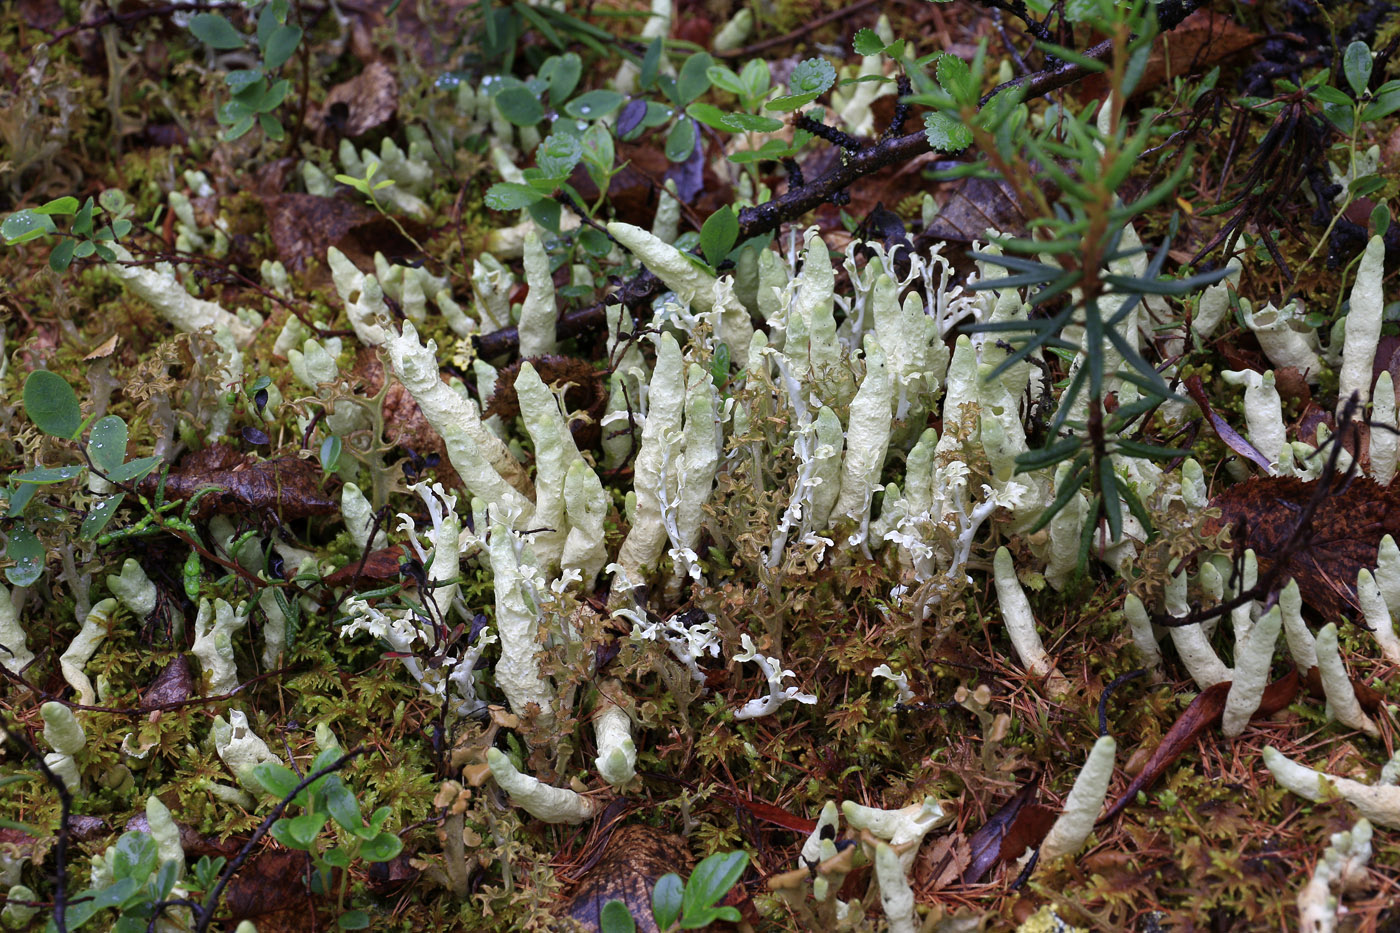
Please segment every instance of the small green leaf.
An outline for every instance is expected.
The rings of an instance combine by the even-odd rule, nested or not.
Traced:
[[[108,471],[108,479],[113,482],[122,483],[140,480],[162,464],[160,456],[151,456],[124,463],[112,470]]]
[[[329,865],[336,868],[345,869],[349,867],[351,862],[349,853],[343,847],[335,847],[324,853],[322,857],[322,861]]]
[[[767,94],[772,85],[772,77],[768,62],[760,58],[755,58],[747,63],[740,74],[740,79],[746,90],[746,96],[749,101],[755,102]]]
[[[528,206],[527,210],[536,223],[551,233],[559,234],[562,215],[562,206],[558,201],[546,198],[537,201]]]
[[[368,912],[359,909],[349,911],[338,918],[337,924],[340,929],[351,930],[367,929],[370,925],[370,918]]]
[[[97,244],[90,240],[85,240],[78,242],[74,252],[75,258],[86,258],[94,254],[97,249]],[[126,224],[129,230],[130,225],[130,221],[117,221],[117,224]]]
[[[834,66],[827,60],[820,58],[811,58],[801,62],[793,69],[788,82],[791,95],[820,95],[833,85],[837,76]]]
[[[107,415],[95,422],[90,430],[87,452],[94,465],[105,473],[117,468],[125,461],[128,439],[128,430],[126,422],[121,417],[114,415]]]
[[[25,242],[56,232],[56,227],[51,217],[31,209],[27,209],[10,214],[0,225],[0,235],[11,245]]]
[[[707,71],[713,64],[713,58],[706,52],[697,52],[688,57],[682,66],[677,79],[677,92],[680,106],[684,107],[709,89],[711,82]]]
[[[245,46],[245,38],[222,15],[207,13],[196,13],[190,20],[189,28],[196,38],[215,49],[224,50],[241,48]]]
[[[578,53],[570,52],[565,54],[553,56],[545,61],[539,71],[539,77],[548,83],[550,99],[553,106],[557,107],[567,100],[577,86],[582,72],[582,63]]]
[[[737,241],[739,233],[739,226],[737,218],[729,205],[724,205],[709,216],[704,223],[701,230],[701,249],[710,265],[717,266],[729,253]]]
[[[765,103],[763,109],[777,112],[789,112],[801,108],[814,101],[821,94],[815,93],[781,96]]]
[[[539,144],[536,151],[536,165],[546,177],[562,181],[569,176],[582,157],[582,143],[578,137],[562,133],[552,133]]]
[[[300,28],[284,24],[277,27],[272,33],[264,48],[263,55],[264,67],[271,71],[280,68],[296,51],[302,39],[303,34]]]
[[[924,114],[925,134],[933,148],[945,152],[958,152],[970,145],[973,139],[971,130],[955,118],[937,111],[929,111]]]
[[[719,108],[711,104],[702,102],[695,102],[688,105],[684,110],[687,115],[712,128],[725,132],[734,132],[733,128],[724,123],[726,113]]]
[[[707,71],[707,75],[712,85],[719,87],[723,90],[741,97],[748,95],[748,90],[741,80],[739,75],[724,65],[711,65]]]
[[[78,476],[84,471],[85,467],[76,465],[63,467],[42,467],[27,471],[10,474],[9,478],[10,482],[42,485],[47,485],[65,482]]]
[[[853,48],[856,53],[865,56],[878,54],[884,50],[884,44],[874,30],[867,27],[859,30],[854,38]]]
[[[331,435],[323,440],[319,452],[320,461],[324,472],[329,473],[335,471],[343,450],[343,440],[337,435]]]
[[[583,228],[579,234],[579,242],[588,253],[594,257],[601,258],[609,254],[613,245],[610,239],[600,231],[592,228]]]
[[[492,209],[501,211],[522,209],[543,198],[543,194],[528,185],[509,182],[493,184],[488,190],[485,196],[485,204]]]
[[[344,829],[354,831],[360,829],[363,823],[358,805],[353,792],[349,789],[338,775],[332,774],[326,778],[323,788],[327,808],[332,818]]]
[[[727,129],[749,132],[776,132],[783,127],[782,121],[769,117],[745,113],[731,113],[726,115],[721,119]]]
[[[32,209],[35,213],[53,215],[53,214],[68,215],[74,214],[78,210],[80,202],[73,196],[64,196],[59,198],[51,200],[40,207]]]
[[[80,527],[80,537],[84,540],[92,540],[97,537],[116,515],[122,502],[126,495],[125,491],[114,495],[104,497],[98,500],[91,506]]]
[[[129,878],[141,884],[156,870],[158,863],[158,849],[154,839],[147,832],[131,831],[121,835],[114,847],[112,866],[113,877],[118,880]]]
[[[701,861],[686,884],[682,900],[684,917],[688,919],[701,911],[709,909],[729,891],[743,873],[748,863],[748,854],[742,850],[728,853],[716,853]]]
[[[975,104],[978,90],[966,62],[954,55],[946,53],[939,57],[936,68],[938,80],[943,89],[962,105]]]
[[[657,880],[652,893],[652,905],[653,917],[658,929],[663,931],[671,929],[678,922],[682,909],[684,885],[678,874],[670,873]]]
[[[1358,97],[1363,94],[1368,86],[1373,66],[1371,51],[1364,41],[1352,41],[1343,52],[1343,70],[1348,82]]]
[[[253,777],[268,793],[278,798],[286,799],[302,780],[290,769],[278,762],[266,761],[255,766],[253,770]]]
[[[568,115],[581,120],[597,120],[610,115],[618,109],[626,100],[624,96],[614,91],[603,89],[596,89],[587,92],[568,102],[563,109]]]
[[[61,273],[67,270],[73,261],[79,241],[69,238],[65,238],[55,245],[49,256],[49,266],[53,271]],[[85,241],[84,245],[91,245]]]
[[[667,134],[664,149],[669,160],[673,162],[683,162],[693,154],[695,147],[697,135],[695,122],[689,118],[679,120]]]
[[[625,903],[618,899],[613,899],[605,903],[599,914],[600,933],[634,933],[636,926],[635,922]]]
[[[402,842],[393,832],[381,831],[378,835],[363,844],[360,850],[361,857],[370,862],[384,862],[392,860],[402,851]]]
[[[657,37],[650,44],[643,58],[639,76],[639,85],[641,90],[645,91],[649,90],[657,80],[663,47],[663,38]]]
[[[43,574],[45,553],[42,543],[27,527],[20,526],[8,530],[8,539],[5,556],[14,561],[14,565],[6,569],[5,574],[11,584],[17,586],[28,586],[38,581]]]
[[[35,370],[26,378],[22,395],[26,415],[43,433],[62,438],[72,438],[81,427],[81,414],[77,396],[70,384],[62,377],[50,370]]]
[[[545,117],[543,107],[537,96],[524,86],[503,88],[494,98],[495,105],[501,113],[510,122],[519,126],[533,126]]]
[[[1369,225],[1371,236],[1384,236],[1388,230],[1391,220],[1391,213],[1386,203],[1378,203],[1370,214]]]

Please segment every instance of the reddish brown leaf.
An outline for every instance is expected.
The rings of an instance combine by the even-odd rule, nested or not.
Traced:
[[[151,683],[141,700],[141,707],[145,709],[183,702],[189,699],[194,690],[194,680],[189,664],[184,655],[180,654],[166,665]]]
[[[346,586],[355,580],[357,587],[370,588],[398,579],[400,563],[405,555],[403,545],[391,545],[391,546],[371,552],[363,562],[355,561],[324,578],[323,582],[331,587]]]
[[[1144,766],[1099,822],[1111,821],[1142,791],[1150,787],[1177,757],[1185,753],[1200,735],[1220,721],[1231,685],[1228,680],[1214,685],[1200,693],[1174,723]],[[1300,680],[1295,670],[1268,686],[1253,719],[1272,715],[1288,705],[1296,694]]]
[[[659,877],[672,872],[685,873],[689,863],[689,850],[681,838],[644,825],[636,824],[615,829],[603,853],[584,878],[579,888],[563,908],[562,913],[592,931],[601,930],[599,914],[603,906],[612,899],[622,900],[632,915],[641,933],[659,933],[651,908],[651,891]]]
[[[1031,803],[1023,808],[1017,815],[1002,840],[998,855],[1001,862],[1014,862],[1024,855],[1026,849],[1040,844],[1059,815],[1055,809],[1038,803]]]
[[[1193,744],[1198,736],[1219,722],[1231,684],[1227,681],[1216,684],[1200,693],[1175,722],[1147,763],[1103,817],[1101,822],[1113,819],[1143,790],[1152,785],[1165,771],[1170,764]]]
[[[351,138],[358,137],[385,124],[395,116],[398,99],[398,83],[393,72],[382,61],[372,61],[355,77],[332,88],[321,106],[308,116],[308,124],[314,131],[331,130],[336,134]]]
[[[271,460],[256,460],[225,445],[212,445],[187,457],[167,476],[166,498],[181,500],[191,498],[200,490],[210,486],[224,487],[222,491],[203,496],[195,507],[194,517],[201,518],[216,513],[224,514],[275,511],[285,520],[338,512],[338,502],[320,489],[321,469],[315,462],[288,457]],[[153,474],[140,485],[146,495],[153,495],[158,477]]]
[[[1380,539],[1387,534],[1400,534],[1400,487],[1383,487],[1367,477],[1358,477],[1324,491],[1315,483],[1288,477],[1257,477],[1233,486],[1211,501],[1223,513],[1218,527],[1235,526],[1235,539],[1256,552],[1261,575],[1272,571],[1280,558],[1287,559],[1281,573],[1296,580],[1306,602],[1329,621],[1339,616],[1355,617],[1359,609],[1354,586],[1360,569],[1375,567]],[[1290,554],[1285,549],[1298,517],[1310,500],[1319,494],[1323,496],[1312,520],[1312,536]]]
[[[225,905],[231,921],[253,920],[260,931],[269,930],[275,933],[305,933],[318,929],[315,906],[304,880],[308,861],[305,853],[272,848],[266,848],[250,859],[233,878],[226,891]]]
[[[1037,793],[1037,780],[1028,782],[1019,790],[980,827],[970,836],[971,861],[962,874],[963,884],[976,884],[994,867],[1001,858],[1004,848],[1003,843],[1019,814],[1030,804],[1034,803]],[[1023,847],[1015,853],[1017,858],[1024,851]]]
[[[1358,701],[1364,711],[1371,715],[1378,715],[1383,699],[1383,695],[1362,681],[1356,678],[1349,678]],[[1302,679],[1302,683],[1311,697],[1318,699],[1325,699],[1325,692],[1322,685],[1320,673],[1316,667],[1310,667]]]
[[[1252,445],[1220,416],[1213,411],[1206,393],[1200,376],[1191,376],[1186,379],[1185,383],[1190,395],[1200,408],[1220,439],[1235,452],[1259,465],[1266,471],[1272,471],[1272,466],[1269,460]]]

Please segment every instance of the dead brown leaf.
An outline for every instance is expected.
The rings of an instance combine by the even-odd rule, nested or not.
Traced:
[[[307,124],[316,134],[328,130],[338,136],[355,138],[380,127],[392,120],[396,112],[398,100],[398,82],[393,72],[384,62],[376,60],[371,62],[356,76],[332,88],[321,106],[307,116]]]
[[[192,513],[195,518],[242,512],[277,512],[284,521],[338,512],[338,502],[319,487],[323,472],[318,465],[310,461],[287,457],[270,460],[256,460],[226,445],[215,444],[188,456],[168,475],[165,492],[168,498],[181,500],[191,498],[200,490],[210,486],[224,487],[222,491],[207,495],[200,499]],[[147,496],[154,493],[158,475],[153,475],[142,482],[140,488]]]
[[[1366,477],[1357,476],[1328,490],[1312,518],[1311,536],[1290,554],[1285,551],[1300,512],[1319,491],[1317,483],[1289,477],[1255,477],[1229,488],[1210,502],[1222,512],[1219,523],[1207,532],[1234,525],[1235,539],[1256,552],[1261,575],[1272,572],[1280,558],[1287,561],[1281,572],[1297,581],[1305,601],[1329,622],[1341,616],[1354,617],[1359,610],[1354,589],[1359,570],[1375,567],[1380,540],[1387,534],[1400,534],[1400,487],[1385,487]]]

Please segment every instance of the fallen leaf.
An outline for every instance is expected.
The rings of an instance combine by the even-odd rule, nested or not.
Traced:
[[[1002,858],[1002,854],[1006,847],[1004,841],[1018,816],[1026,806],[1035,803],[1037,782],[1033,780],[1028,782],[1019,790],[974,832],[969,840],[971,859],[961,877],[963,884],[975,884],[982,880]],[[1022,846],[1014,855],[1018,859],[1026,847]],[[1028,844],[1036,844],[1037,840]]]
[[[354,581],[359,588],[374,588],[388,581],[397,580],[400,572],[400,564],[405,554],[403,546],[397,544],[371,552],[362,563],[357,559],[323,579],[324,584],[331,587],[348,586]]]
[[[357,76],[335,86],[328,93],[322,105],[307,117],[308,125],[316,132],[327,130],[337,136],[355,138],[382,126],[394,117],[398,101],[398,83],[393,73],[384,62],[375,60],[369,63]]]
[[[193,517],[202,518],[215,513],[224,514],[275,511],[284,521],[339,512],[338,501],[319,488],[322,470],[315,462],[288,457],[269,460],[256,460],[225,445],[216,444],[185,457],[166,479],[165,495],[170,499],[187,500],[206,487],[219,486],[223,490],[202,497],[192,512]],[[145,495],[154,495],[159,473],[147,477],[139,487]]]
[[[156,676],[141,699],[141,709],[149,709],[187,701],[194,693],[194,680],[190,665],[183,654],[178,654]]]
[[[1286,559],[1281,579],[1295,578],[1305,601],[1328,620],[1343,616],[1355,618],[1359,610],[1354,589],[1360,569],[1376,567],[1379,542],[1387,534],[1400,534],[1400,487],[1385,487],[1366,477],[1358,476],[1347,481],[1337,480],[1329,490],[1293,477],[1255,477],[1231,487],[1213,499],[1210,506],[1221,510],[1221,519],[1207,524],[1207,534],[1233,525],[1235,539],[1256,552],[1261,576],[1274,570],[1280,558]],[[1318,494],[1323,496],[1311,520],[1311,535],[1291,554],[1284,548],[1292,535],[1299,515]]]
[[[618,828],[611,835],[602,854],[583,879],[578,889],[564,907],[562,913],[590,931],[599,931],[601,927],[599,913],[607,902],[614,899],[623,901],[635,920],[639,933],[659,933],[651,908],[651,893],[656,881],[664,875],[672,872],[684,874],[689,864],[688,848],[680,837],[643,825],[635,824]]]
[[[1272,472],[1272,466],[1269,460],[1255,448],[1227,422],[1214,411],[1205,392],[1201,377],[1197,375],[1188,377],[1185,382],[1190,395],[1200,408],[1219,438],[1235,452],[1261,466],[1265,471]]]
[[[1111,821],[1136,799],[1139,792],[1147,789],[1159,779],[1174,760],[1187,751],[1199,736],[1220,722],[1231,685],[1231,681],[1222,681],[1201,692],[1172,725],[1142,769],[1100,819],[1099,823]],[[1259,709],[1250,718],[1266,718],[1286,707],[1296,695],[1301,680],[1296,670],[1266,687]]]

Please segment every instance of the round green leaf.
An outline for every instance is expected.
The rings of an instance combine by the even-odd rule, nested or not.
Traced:
[[[125,460],[128,441],[128,429],[125,420],[115,415],[107,415],[93,424],[89,437],[87,452],[95,466],[104,472],[109,472],[119,467]]]
[[[384,862],[394,859],[402,850],[402,843],[398,836],[390,832],[383,831],[362,846],[360,853],[364,859],[370,862]]]
[[[0,225],[0,234],[9,244],[17,244],[56,232],[56,226],[49,215],[39,213],[34,210],[27,209],[10,214]]]
[[[539,99],[528,89],[522,86],[503,88],[494,98],[497,108],[508,121],[519,126],[532,126],[544,118],[544,111]]]
[[[197,13],[191,18],[189,26],[191,32],[203,43],[220,50],[242,48],[245,44],[245,39],[224,17],[214,13]]]
[[[41,431],[52,436],[72,439],[81,426],[81,415],[77,395],[69,383],[59,375],[49,370],[34,370],[26,379],[23,390],[23,403],[26,414]]]
[[[670,873],[657,880],[652,893],[652,909],[655,922],[659,930],[668,930],[675,925],[681,914],[684,885],[678,875]]]
[[[1343,69],[1349,85],[1358,96],[1362,94],[1368,86],[1373,66],[1371,51],[1365,42],[1359,41],[1353,41],[1346,48],[1343,55]]]
[[[793,70],[788,82],[791,95],[803,95],[807,94],[818,95],[824,92],[834,84],[837,76],[834,66],[827,60],[820,58],[812,58],[800,62]]]
[[[349,911],[340,917],[337,922],[340,929],[350,930],[367,929],[370,925],[370,918],[367,912],[363,910],[358,909]]]
[[[28,586],[38,581],[44,571],[44,548],[38,538],[27,527],[17,527],[9,531],[6,556],[14,561],[14,566],[7,568],[5,574],[11,584],[17,586]]]
[[[710,88],[711,81],[708,71],[713,64],[713,58],[706,52],[697,52],[688,57],[680,70],[677,80],[677,94],[682,108],[693,101]]]
[[[320,460],[324,472],[331,472],[336,469],[343,450],[343,441],[339,436],[333,435],[324,439],[320,448]]]
[[[613,899],[605,903],[599,914],[600,933],[634,933],[636,926],[635,922],[625,903],[618,899]]]
[[[66,271],[72,262],[78,245],[78,241],[67,237],[56,244],[49,256],[49,265],[52,270],[60,273]],[[83,244],[91,246],[88,242]]]
[[[577,53],[570,52],[565,54],[553,56],[545,61],[539,71],[539,76],[548,83],[551,103],[557,107],[569,97],[577,86],[582,70],[581,60]]]
[[[706,259],[712,266],[716,266],[725,259],[736,242],[740,231],[737,218],[729,205],[724,205],[709,216],[702,226],[700,239],[702,251]]]

